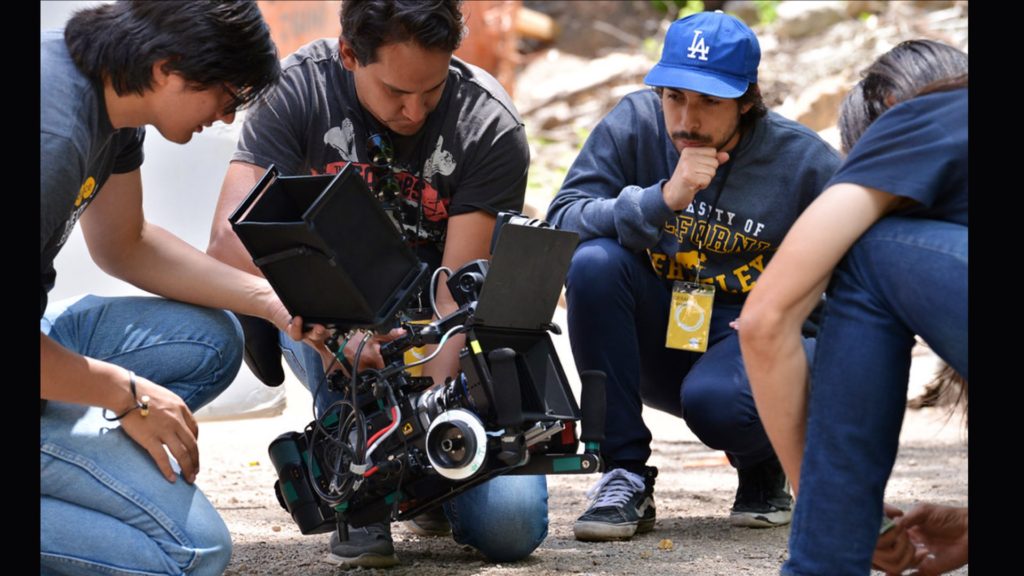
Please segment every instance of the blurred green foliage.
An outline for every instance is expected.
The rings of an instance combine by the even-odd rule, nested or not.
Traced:
[[[693,0],[687,2],[678,10],[677,19],[681,19],[694,14],[699,13],[704,11],[704,4],[702,0]]]
[[[648,0],[658,13],[666,16],[674,14],[676,20],[705,10],[705,3],[701,0]],[[758,13],[758,24],[765,25],[774,22],[777,17],[777,7],[780,0],[753,0],[755,6]]]
[[[754,0],[754,3],[757,9],[759,20],[759,24],[764,25],[770,24],[776,20],[777,16],[777,12],[776,10],[779,0]]]
[[[649,0],[652,7],[660,14],[665,15],[676,14],[688,4],[688,0]]]

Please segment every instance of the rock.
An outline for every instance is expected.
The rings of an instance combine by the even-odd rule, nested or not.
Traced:
[[[858,18],[862,14],[880,14],[885,12],[889,7],[888,2],[881,0],[851,0],[846,3],[846,14],[852,18]]]
[[[931,10],[938,10],[952,7],[956,4],[956,0],[914,0],[911,2],[915,7]]]
[[[723,11],[733,15],[752,27],[760,23],[760,14],[756,3],[752,0],[730,0],[724,4]]]
[[[537,110],[532,120],[539,126],[541,130],[550,130],[569,123],[573,120],[573,116],[572,111],[567,103],[563,101],[555,101]]]
[[[818,81],[795,96],[791,95],[776,111],[786,117],[795,120],[816,131],[824,130],[836,124],[841,103],[852,83],[847,77],[833,76]]]
[[[845,4],[839,1],[803,2],[790,0],[780,2],[776,8],[777,20],[773,23],[772,27],[780,37],[794,39],[821,33],[833,25],[847,18]]]
[[[518,88],[521,92],[516,105],[523,116],[528,116],[556,101],[563,101],[574,107],[583,101],[602,97],[609,87],[629,83],[640,83],[653,64],[650,60],[640,55],[620,53],[590,60],[552,51],[548,56],[527,66],[518,77]]]
[[[557,44],[561,50],[589,58],[610,50],[635,50],[644,39],[653,36],[657,31],[660,18],[654,3],[647,0],[594,0],[586,2],[572,2],[541,0],[525,0],[522,6],[546,14],[554,19],[560,30]]]

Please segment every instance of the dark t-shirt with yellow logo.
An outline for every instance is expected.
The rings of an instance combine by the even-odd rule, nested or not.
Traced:
[[[144,128],[113,130],[104,103],[102,87],[81,74],[72,61],[63,37],[63,30],[49,30],[41,33],[40,68],[40,171],[41,294],[40,317],[45,312],[48,291],[54,286],[56,274],[52,263],[73,230],[78,219],[112,173],[129,173],[142,165]]]

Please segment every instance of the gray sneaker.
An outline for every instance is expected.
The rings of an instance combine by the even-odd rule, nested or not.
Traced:
[[[451,534],[451,527],[442,506],[439,506],[420,514],[403,523],[405,527],[418,536],[429,537],[439,537]]]
[[[754,466],[738,471],[739,483],[734,504],[730,516],[730,523],[735,527],[766,528],[786,525],[791,522],[793,501],[785,474],[776,456],[774,456],[769,460]]]
[[[330,541],[330,552],[327,561],[335,565],[346,568],[387,568],[398,564],[398,560],[395,554],[390,529],[390,522],[386,521],[357,528],[349,527],[348,533],[349,539],[344,542],[340,541],[337,531],[332,533]]]
[[[577,540],[586,541],[601,541],[631,539],[635,534],[649,532],[654,529],[656,514],[653,491],[657,468],[647,466],[642,476],[621,468],[617,468],[603,474],[602,478],[588,491],[587,495],[592,501],[591,506],[574,523],[574,534]]]

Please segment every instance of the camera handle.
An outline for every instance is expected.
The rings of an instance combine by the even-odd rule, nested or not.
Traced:
[[[584,370],[579,373],[581,381],[581,433],[580,438],[585,444],[585,454],[600,455],[600,443],[604,438],[606,407],[606,395],[605,391],[606,375],[603,371],[595,370]]]
[[[348,524],[346,516],[343,512],[336,512],[336,527],[340,543],[341,542],[345,542],[349,540],[348,529]]]
[[[501,428],[518,428],[523,422],[522,403],[519,379],[515,363],[516,353],[513,349],[505,347],[496,349],[487,353],[492,376],[491,389],[496,416],[496,424]]]

